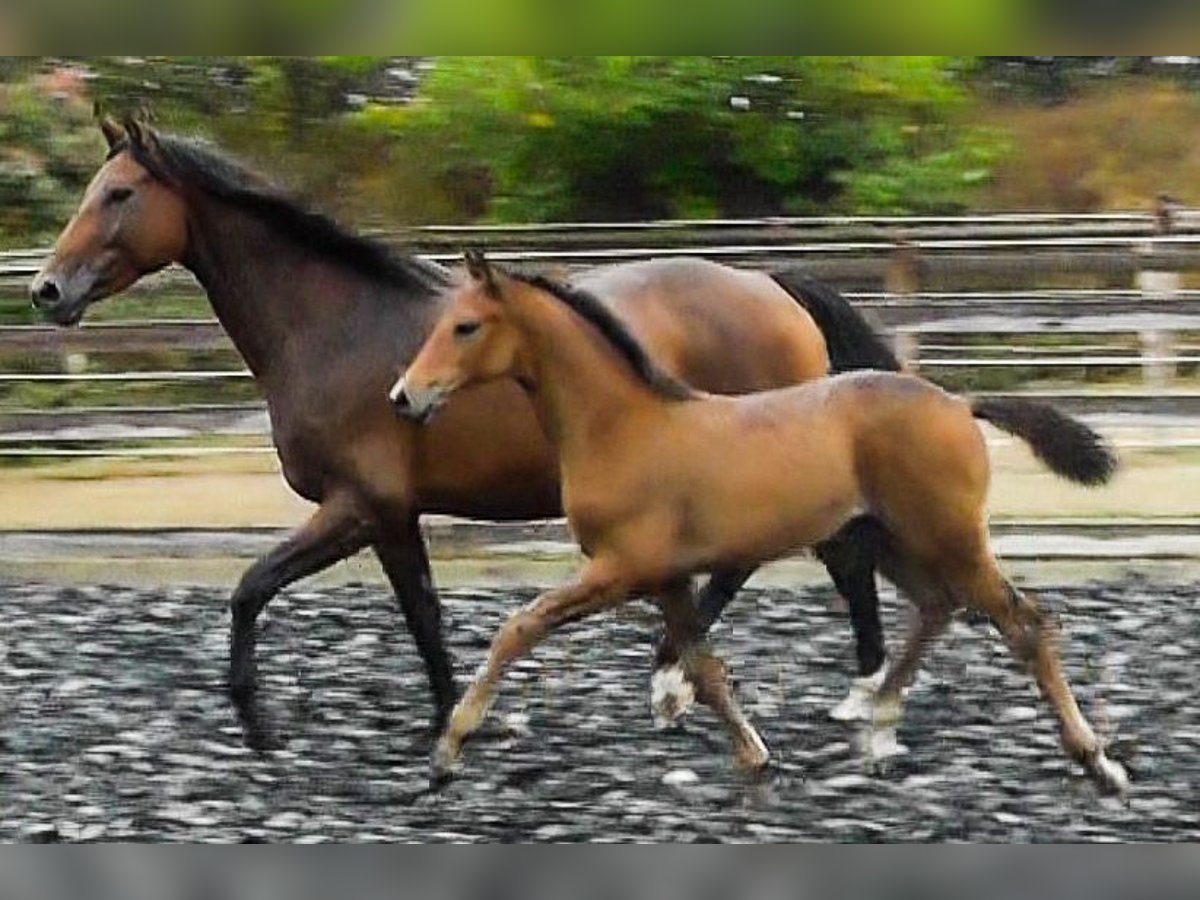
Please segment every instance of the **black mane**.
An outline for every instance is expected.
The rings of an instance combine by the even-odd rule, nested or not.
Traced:
[[[285,192],[201,140],[154,132],[149,140],[123,139],[111,148],[109,159],[127,149],[136,161],[161,181],[188,184],[255,215],[302,245],[331,256],[349,267],[381,280],[410,285],[414,283],[432,293],[448,285],[448,276],[440,267],[414,258],[401,256],[382,243],[350,232],[325,215],[305,208]]]
[[[621,321],[593,294],[536,274],[510,273],[513,278],[554,296],[595,327],[626,362],[641,381],[658,395],[671,400],[685,400],[697,396],[692,389],[663,371],[650,357]]]

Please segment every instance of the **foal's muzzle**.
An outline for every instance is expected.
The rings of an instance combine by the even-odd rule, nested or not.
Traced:
[[[444,401],[444,394],[436,390],[413,390],[409,385],[406,378],[402,376],[397,381],[389,393],[389,398],[397,415],[401,418],[421,424],[428,422]]]

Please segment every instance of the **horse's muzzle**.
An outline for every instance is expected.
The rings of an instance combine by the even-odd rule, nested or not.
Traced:
[[[69,278],[65,280],[57,276],[43,272],[38,274],[30,284],[30,297],[32,305],[46,319],[60,326],[72,326],[78,324],[95,292],[95,284],[85,291],[79,290],[78,278]]]

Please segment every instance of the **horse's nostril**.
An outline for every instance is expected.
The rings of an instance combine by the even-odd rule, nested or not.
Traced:
[[[32,300],[35,306],[40,304],[57,302],[61,296],[60,291],[56,283],[50,279],[45,279],[33,285],[31,289],[32,296]]]

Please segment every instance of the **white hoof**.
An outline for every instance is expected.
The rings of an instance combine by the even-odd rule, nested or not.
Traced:
[[[1114,794],[1123,795],[1128,791],[1130,784],[1130,779],[1126,770],[1122,764],[1108,758],[1102,750],[1098,752],[1090,767],[1092,776],[1098,781],[1103,788]]]
[[[875,727],[867,726],[858,734],[857,749],[862,756],[869,761],[878,761],[906,755],[909,751],[907,747],[898,741],[896,727]]]
[[[695,690],[685,674],[681,664],[676,664],[655,670],[651,679],[651,705],[655,727],[661,729],[667,728],[691,709],[695,702]]]
[[[874,698],[886,676],[886,664],[873,675],[855,678],[852,682],[847,696],[829,712],[831,718],[838,721],[847,722],[857,721],[870,722],[873,716]]]

